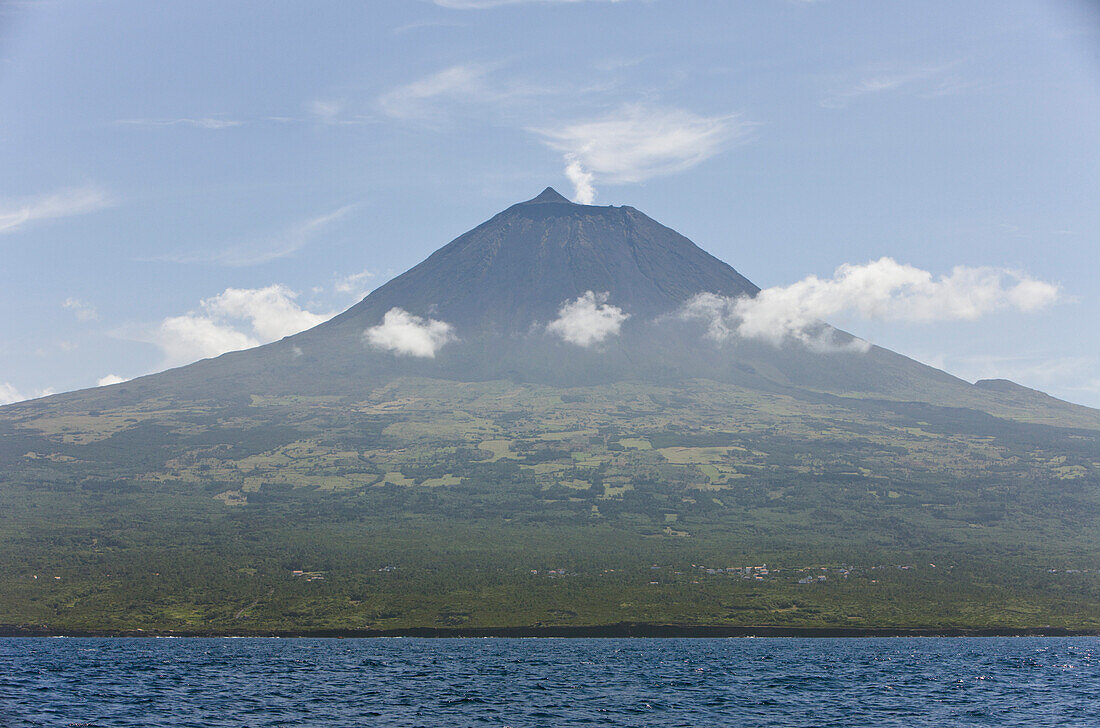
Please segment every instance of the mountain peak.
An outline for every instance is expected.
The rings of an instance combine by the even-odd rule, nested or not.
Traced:
[[[420,264],[382,286],[330,323],[362,331],[377,324],[393,308],[447,322],[469,339],[476,332],[500,336],[524,336],[533,328],[556,319],[563,305],[590,292],[608,294],[611,304],[634,318],[631,325],[672,312],[697,293],[710,292],[725,296],[754,295],[758,288],[725,263],[708,254],[686,238],[630,207],[589,207],[572,203],[551,187],[533,199],[514,205],[438,250]]]
[[[568,199],[559,193],[553,188],[548,186],[537,196],[525,204],[544,203],[567,203],[572,204]]]

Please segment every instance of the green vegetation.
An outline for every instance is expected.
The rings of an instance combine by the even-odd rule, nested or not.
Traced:
[[[0,415],[0,625],[43,625],[55,630],[206,629],[221,631],[599,624],[621,622],[795,626],[1100,628],[1100,429],[1056,427],[955,408],[824,395],[763,393],[702,380],[671,387],[627,383],[567,389],[500,382],[469,384],[406,378],[356,397],[243,395],[237,400],[145,400],[92,412],[52,411],[48,406],[8,408]]]

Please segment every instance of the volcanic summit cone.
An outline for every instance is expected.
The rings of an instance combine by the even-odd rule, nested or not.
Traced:
[[[52,401],[165,396],[191,398],[239,396],[242,391],[275,394],[296,393],[346,395],[365,391],[402,376],[472,382],[504,380],[565,386],[630,381],[669,383],[704,378],[770,392],[793,390],[972,406],[989,412],[1020,401],[1060,409],[1070,405],[1030,394],[1031,390],[979,387],[878,346],[849,346],[853,337],[821,323],[821,330],[836,347],[809,347],[794,340],[779,344],[735,337],[719,342],[705,336],[705,324],[682,317],[683,305],[703,292],[729,298],[755,295],[760,289],[731,266],[632,207],[576,205],[549,187],[533,199],[514,205],[457,238],[336,317],[312,329],[254,349],[229,354],[106,389],[56,397]],[[622,313],[616,331],[584,346],[568,341],[552,326],[565,305],[587,296]],[[382,325],[392,310],[422,323],[436,322],[448,332],[429,353],[401,351],[372,343],[367,331]]]

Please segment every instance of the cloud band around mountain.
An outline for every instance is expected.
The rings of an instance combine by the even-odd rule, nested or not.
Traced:
[[[809,277],[790,285],[763,289],[754,297],[726,297],[711,293],[700,293],[688,301],[678,314],[681,319],[705,323],[707,339],[722,341],[734,335],[764,340],[777,345],[790,338],[812,345],[829,345],[820,339],[823,318],[847,313],[865,319],[893,321],[926,322],[946,320],[974,320],[1000,310],[1036,311],[1055,303],[1060,297],[1059,286],[1038,280],[1017,271],[987,267],[955,267],[949,275],[936,278],[929,272],[885,257],[863,265],[846,264],[837,268],[832,278]]]
[[[297,333],[331,318],[334,312],[316,313],[306,310],[296,302],[297,293],[282,285],[274,285],[252,289],[228,288],[220,294],[202,300],[197,310],[163,319],[153,330],[142,335],[141,339],[157,345],[164,352],[164,366],[176,366],[238,350],[249,348]]]

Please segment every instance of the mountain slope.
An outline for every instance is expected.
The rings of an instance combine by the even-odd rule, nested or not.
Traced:
[[[127,400],[144,397],[198,398],[232,396],[243,389],[274,394],[346,394],[364,392],[402,375],[465,381],[511,380],[564,386],[629,381],[664,382],[704,378],[765,391],[787,391],[794,389],[961,406],[1029,421],[1100,427],[1098,412],[1048,398],[1023,398],[1000,389],[979,387],[885,349],[820,351],[792,342],[779,347],[761,341],[733,339],[720,343],[706,339],[704,325],[676,316],[685,302],[703,292],[732,297],[756,294],[758,288],[730,266],[631,207],[601,207],[572,204],[549,187],[536,198],[511,207],[458,238],[343,313],[313,329],[257,349],[234,353],[111,388],[61,396],[49,401],[96,408],[125,393]],[[450,324],[455,338],[428,358],[397,354],[370,346],[363,335],[394,309]],[[547,329],[563,305],[589,292],[604,294],[626,317],[618,334],[586,348],[567,343]],[[847,334],[826,328],[841,343],[851,339]]]
[[[697,292],[710,291],[731,296],[754,294],[758,289],[731,267],[708,254],[677,233],[657,223],[631,207],[597,207],[571,203],[549,188],[529,202],[517,204],[443,247],[420,264],[376,290],[363,301],[319,329],[374,325],[391,306],[453,323],[462,335],[478,332],[511,335],[527,333],[533,323],[553,320],[561,304],[590,290],[612,292],[612,301],[635,317],[650,318],[672,311]]]
[[[457,625],[605,624],[619,621],[840,626],[1100,627],[1100,584],[1091,568],[1100,551],[1100,413],[1001,380],[973,385],[883,348],[823,350],[734,338],[717,343],[676,312],[698,292],[753,296],[758,289],[729,266],[633,209],[573,205],[549,189],[461,236],[333,320],[283,340],[129,382],[0,407],[0,624],[44,624],[46,629],[185,629],[231,633],[263,629],[404,628]],[[455,335],[427,358],[376,347],[364,335],[395,309],[450,324]],[[547,326],[567,302],[598,292],[626,315],[620,331],[586,347],[565,341]],[[742,569],[765,561],[769,573]],[[849,335],[823,328],[843,344]]]

